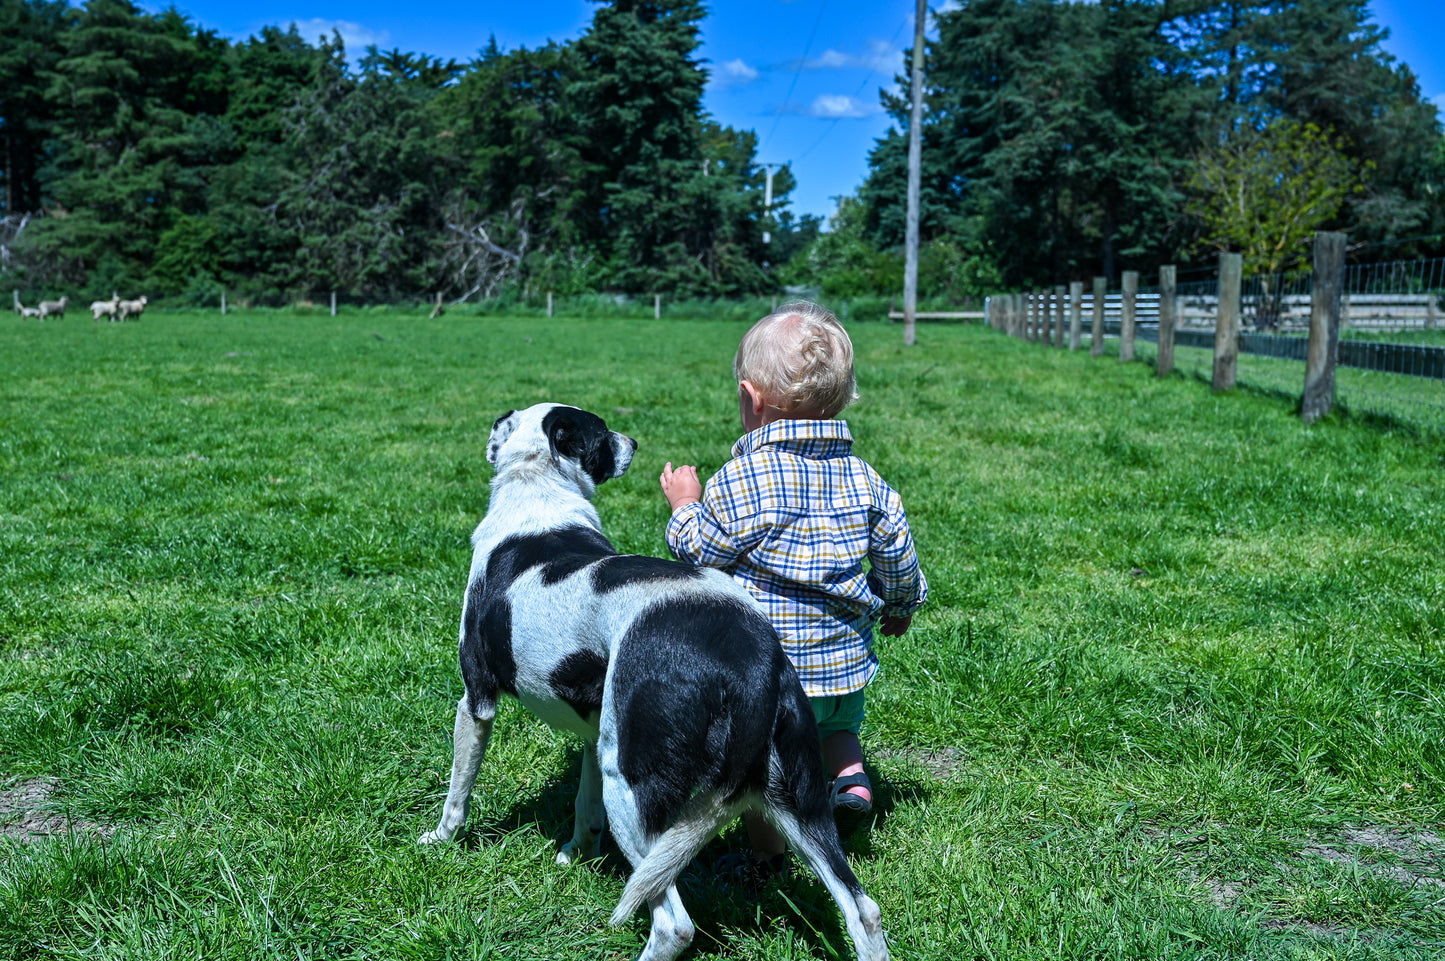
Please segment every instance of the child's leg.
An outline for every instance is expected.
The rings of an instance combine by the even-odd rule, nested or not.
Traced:
[[[786,848],[786,840],[763,816],[750,811],[743,815],[748,832],[753,857],[758,860],[768,860],[784,852]]]
[[[824,739],[823,750],[825,765],[835,778],[863,772],[863,758],[860,741],[857,734],[846,730],[837,732]],[[871,794],[868,789],[860,785],[854,785],[845,789],[845,793],[853,793],[871,802]]]

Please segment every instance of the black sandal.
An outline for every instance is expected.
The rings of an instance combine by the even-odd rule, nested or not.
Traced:
[[[856,831],[872,812],[872,805],[871,801],[846,790],[851,787],[862,787],[872,793],[872,784],[866,773],[861,772],[836,778],[832,785],[832,809],[840,838],[846,839]]]

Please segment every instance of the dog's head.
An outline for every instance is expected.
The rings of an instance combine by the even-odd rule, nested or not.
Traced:
[[[619,432],[610,430],[601,417],[575,407],[546,403],[518,411],[509,411],[494,421],[487,447],[487,460],[500,474],[511,467],[526,464],[537,466],[551,465],[589,494],[595,487],[608,479],[621,476],[629,467],[638,442]]]

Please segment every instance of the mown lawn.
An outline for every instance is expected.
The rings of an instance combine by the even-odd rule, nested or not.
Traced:
[[[471,529],[486,507],[485,432],[501,411],[551,399],[590,408],[642,442],[632,473],[601,488],[597,507],[620,549],[661,555],[666,509],[656,479],[664,460],[718,468],[738,432],[729,361],[744,326],[734,322],[499,319],[400,315],[152,314],[134,324],[0,322],[0,958],[632,958],[647,926],[606,927],[627,870],[619,856],[568,871],[552,864],[556,841],[569,832],[577,749],[510,704],[502,711],[463,845],[419,849],[445,794],[458,678],[454,646]],[[1283,401],[1245,391],[1222,397],[1183,374],[1158,384],[1151,367],[1030,346],[975,326],[924,327],[909,350],[895,325],[854,324],[863,399],[848,415],[862,453],[903,492],[933,593],[909,636],[883,641],[864,739],[882,802],[877,825],[849,846],[855,869],[881,906],[897,958],[1437,958],[1445,948],[1445,443],[1340,418],[1306,430]],[[830,900],[806,873],[751,899],[716,884],[701,864],[684,882],[702,957],[819,959],[852,954]],[[744,845],[735,827],[704,855]]]

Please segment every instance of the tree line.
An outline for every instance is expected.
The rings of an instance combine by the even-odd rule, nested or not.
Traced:
[[[467,63],[375,47],[350,66],[339,37],[310,44],[293,28],[269,27],[239,43],[198,27],[174,9],[150,15],[126,0],[0,0],[0,268],[14,285],[38,292],[138,290],[206,303],[219,295],[279,302],[334,290],[358,299],[469,298],[604,291],[710,297],[777,292],[783,283],[820,287],[828,298],[894,293],[902,287],[908,107],[902,94],[879,92],[896,125],[875,144],[861,188],[841,201],[826,232],[816,216],[790,214],[791,169],[775,175],[773,210],[765,212],[756,133],[719,124],[701,106],[708,72],[698,53],[703,0],[601,0],[585,32],[573,41],[505,51],[492,42]],[[1445,255],[1445,137],[1411,70],[1385,53],[1365,0],[971,0],[937,11],[926,53],[920,293],[951,302],[1000,289],[1209,261],[1213,249],[1244,251],[1249,271],[1288,271],[1303,261],[1304,237],[1317,228],[1349,232],[1358,259]]]
[[[1306,252],[1301,239],[1315,229],[1346,230],[1359,257],[1394,259],[1445,255],[1445,145],[1435,106],[1423,98],[1413,72],[1382,50],[1383,30],[1370,21],[1366,0],[969,0],[936,14],[937,39],[927,43],[921,222],[924,251],[955,259],[961,276],[1019,287],[1101,275],[1117,280],[1120,270],[1205,262],[1216,248],[1244,252],[1247,270],[1288,271]],[[870,175],[843,221],[846,235],[829,239],[861,266],[900,245],[904,233],[908,106],[905,99],[884,95],[896,125],[870,155]]]
[[[76,9],[61,0],[3,0],[0,5],[0,195],[3,200],[2,268],[27,289],[87,291],[96,296],[137,288],[212,303],[220,289],[262,300],[338,290],[358,298],[393,299],[440,291],[451,300],[519,290],[668,292],[713,296],[772,291],[777,283],[766,265],[789,257],[802,223],[774,217],[772,244],[764,245],[763,170],[755,163],[756,135],[716,123],[701,107],[707,73],[698,55],[701,0],[613,0],[598,7],[588,28],[576,41],[506,51],[493,42],[467,64],[373,46],[351,67],[338,36],[310,44],[294,28],[269,27],[239,43],[200,28],[174,9],[151,15],[126,0],[93,0]],[[795,183],[786,168],[775,176],[774,197],[783,208]]]

